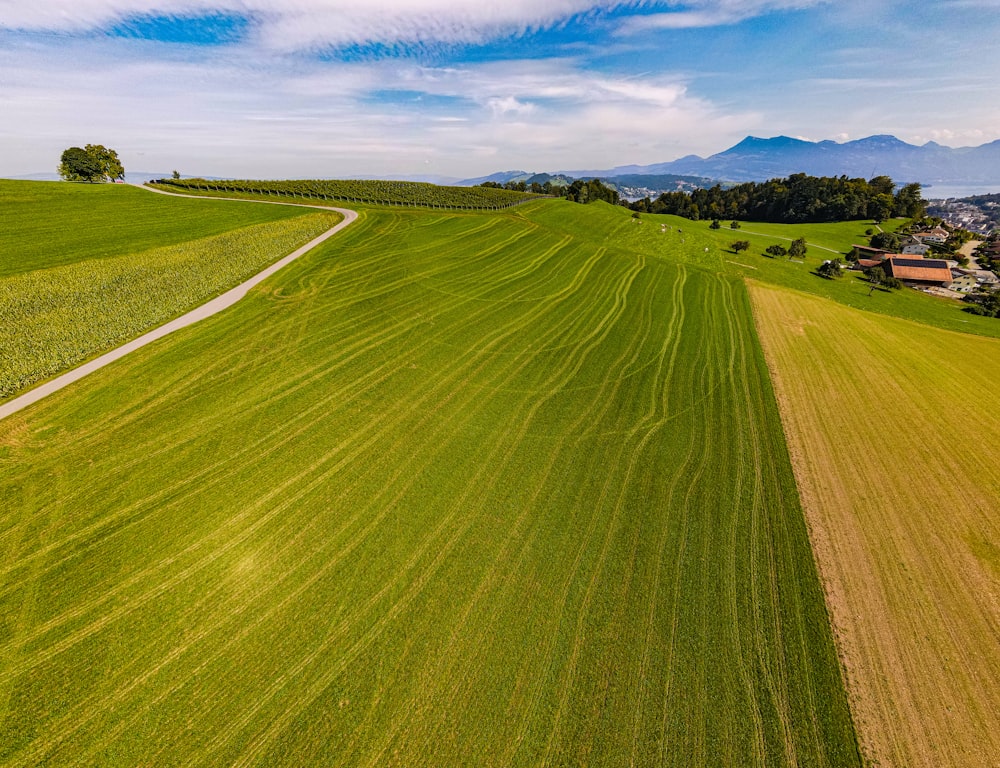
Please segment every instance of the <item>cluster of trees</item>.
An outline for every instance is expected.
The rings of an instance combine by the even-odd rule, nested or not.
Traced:
[[[631,204],[634,211],[672,214],[694,219],[726,219],[783,223],[812,223],[870,218],[879,221],[895,216],[918,217],[924,215],[925,205],[919,184],[909,184],[896,191],[894,181],[886,176],[878,176],[869,181],[845,177],[816,177],[803,174],[795,174],[785,179],[773,179],[764,183],[748,182],[725,189],[718,185],[708,189],[697,189],[690,193],[668,192],[651,201],[648,197]]]
[[[1000,317],[1000,292],[995,292],[983,295],[970,295],[964,299],[971,304],[964,309],[973,314],[997,318]]]
[[[124,178],[124,168],[117,155],[116,151],[100,145],[87,144],[84,148],[76,147],[71,147],[65,150],[61,156],[57,171],[63,179],[69,181],[84,181],[92,183],[102,181],[111,181]]]
[[[772,244],[765,249],[765,255],[774,258],[802,259],[807,252],[807,244],[804,238],[800,237],[792,241],[787,249],[783,246],[779,244]]]
[[[489,188],[521,192],[529,192],[534,194],[555,195],[559,195],[561,191],[560,187],[553,185],[550,180],[543,183],[533,182],[529,184],[523,181],[511,181],[504,184],[490,181],[484,182],[478,186]]]
[[[618,191],[602,183],[599,179],[583,180],[578,179],[564,189],[564,196],[570,201],[584,204],[599,201],[603,201],[613,205],[619,205],[620,197]]]
[[[509,182],[502,184],[495,182],[484,182],[479,186],[491,188],[550,195],[560,195],[571,201],[585,204],[598,201],[603,201],[615,205],[623,204],[618,191],[614,188],[603,183],[598,179],[594,178],[589,180],[577,179],[567,186],[561,187],[554,185],[549,181],[542,183],[534,182],[528,185],[525,181]]]

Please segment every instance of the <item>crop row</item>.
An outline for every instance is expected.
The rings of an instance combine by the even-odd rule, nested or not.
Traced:
[[[0,399],[6,398],[36,382],[56,374],[133,337],[230,288],[333,225],[331,215],[321,213],[283,221],[261,224],[181,244],[108,259],[96,259],[0,279]]]
[[[211,180],[194,178],[190,179],[160,179],[155,183],[185,191],[222,192],[351,202],[395,206],[424,207],[457,210],[503,210],[534,199],[539,195],[495,188],[443,186],[420,182],[377,180],[293,180],[271,181],[249,180]]]

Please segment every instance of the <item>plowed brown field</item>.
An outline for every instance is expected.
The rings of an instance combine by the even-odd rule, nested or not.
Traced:
[[[1000,421],[995,400],[1000,382],[1000,342],[855,310],[821,298],[760,284],[750,284],[757,324],[772,376],[847,679],[855,720],[866,755],[877,766],[1000,766],[1000,522]]]

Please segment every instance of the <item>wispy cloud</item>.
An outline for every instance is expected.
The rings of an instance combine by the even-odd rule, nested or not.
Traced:
[[[824,4],[829,0],[679,0],[668,4],[671,8],[667,12],[629,15],[618,25],[619,32],[626,35],[655,31],[687,29],[731,25],[745,20],[777,11],[798,10]]]
[[[240,18],[249,24],[258,43],[270,50],[295,51],[368,44],[478,44],[500,37],[521,35],[562,24],[574,18],[598,18],[609,13],[625,16],[619,27],[624,32],[728,24],[772,11],[811,6],[826,0],[529,0],[489,3],[478,0],[382,0],[375,8],[369,0],[291,0],[279,4],[264,0],[48,0],[44,3],[26,3],[19,0],[0,0],[0,28],[76,32],[107,30],[148,19]]]

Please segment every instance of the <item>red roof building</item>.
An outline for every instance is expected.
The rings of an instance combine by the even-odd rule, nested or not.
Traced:
[[[893,256],[885,260],[881,265],[888,275],[907,283],[915,283],[925,285],[937,285],[944,286],[950,283],[953,278],[946,260],[903,258]]]

